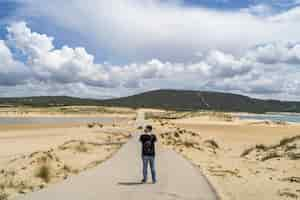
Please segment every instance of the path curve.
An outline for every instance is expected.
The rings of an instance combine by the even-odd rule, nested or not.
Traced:
[[[218,199],[213,190],[207,182],[205,177],[201,174],[199,170],[194,167],[186,160],[171,150],[165,149],[160,146],[157,149],[157,174],[158,180],[157,184],[139,184],[141,177],[141,148],[138,139],[139,134],[136,134],[128,143],[124,145],[114,157],[94,169],[84,172],[77,176],[71,177],[65,181],[56,185],[52,185],[45,189],[37,192],[18,197],[16,200],[99,200],[103,199],[110,200],[196,200],[216,200]],[[142,126],[145,124],[143,111],[139,111],[137,117],[136,126]]]

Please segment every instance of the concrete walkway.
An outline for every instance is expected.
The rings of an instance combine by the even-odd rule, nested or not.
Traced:
[[[138,140],[139,133],[126,144],[122,148],[114,157],[93,169],[71,178],[59,184],[51,186],[43,190],[20,197],[16,200],[107,200],[216,200],[217,198],[214,192],[205,179],[201,174],[198,169],[194,168],[190,163],[174,152],[158,146],[157,151],[157,174],[158,180],[157,184],[139,184],[142,178],[141,167],[141,147]],[[144,115],[140,111],[137,117],[136,126],[144,125]]]

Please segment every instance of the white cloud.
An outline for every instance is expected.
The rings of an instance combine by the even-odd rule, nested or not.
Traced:
[[[287,42],[299,39],[300,31],[299,9],[296,8],[274,16],[266,17],[262,17],[264,12],[271,12],[267,5],[259,5],[248,9],[248,12],[243,11],[217,11],[199,7],[197,8],[185,7],[175,1],[145,0],[90,0],[86,1],[78,0],[73,0],[71,5],[69,2],[56,0],[46,1],[31,0],[27,2],[27,10],[23,11],[30,16],[33,12],[35,17],[42,17],[59,26],[67,30],[80,34],[84,40],[88,41],[100,49],[105,49],[108,53],[107,59],[112,61],[115,58],[132,62],[143,62],[156,58],[164,61],[181,62],[188,62],[195,59],[194,53],[200,51],[205,52],[217,49],[235,55],[242,54],[249,48],[258,44],[279,41]],[[255,13],[259,13],[258,17]]]
[[[66,45],[60,49],[55,49],[53,45],[53,38],[31,31],[24,22],[12,24],[8,29],[8,43],[16,48],[21,50],[28,57],[27,64],[33,71],[35,78],[45,81],[54,81],[63,83],[82,82],[92,85],[103,86],[110,84],[107,73],[104,70],[102,65],[98,65],[94,63],[94,57],[86,52],[85,48],[70,48]]]
[[[29,73],[28,69],[20,62],[14,60],[13,57],[12,53],[3,40],[0,40],[0,85],[4,85],[8,86],[10,85],[14,86],[15,85],[24,83],[27,80]]]
[[[21,50],[27,58],[25,65],[32,70],[32,78],[44,82],[51,82],[64,84],[73,83],[83,83],[87,85],[102,87],[115,87],[123,85],[128,85],[135,86],[131,83],[136,82],[136,87],[138,87],[140,80],[155,78],[163,78],[177,69],[169,63],[163,63],[158,60],[154,60],[141,64],[132,64],[124,66],[116,66],[104,64],[98,64],[94,62],[94,56],[88,53],[83,47],[71,48],[67,46],[64,46],[60,49],[55,49],[53,43],[53,38],[34,32],[27,26],[25,22],[18,22],[20,23],[15,23],[8,27],[8,38],[7,42],[14,48]],[[8,66],[14,67],[15,63],[9,50],[5,45],[6,51],[1,53],[3,57],[8,57],[2,60],[9,60]]]
[[[296,7],[287,11],[274,16],[270,17],[270,19],[272,22],[281,23],[286,26],[286,25],[289,26],[294,29],[294,28],[298,29],[296,27],[292,27],[293,25],[297,25],[299,23],[300,15],[300,6]]]
[[[265,17],[270,16],[276,13],[276,12],[272,6],[273,5],[262,3],[260,4],[250,5],[249,7],[241,9],[241,12],[249,13],[249,14],[258,16],[263,17]]]
[[[251,59],[254,59],[255,61],[267,64],[285,63],[296,64],[300,64],[300,43],[286,43],[278,42],[276,43],[270,43],[258,46],[253,50],[248,52],[247,56]]]
[[[248,50],[244,54],[239,56],[218,50],[197,53],[197,60],[193,62],[163,62],[157,59],[153,59],[145,62],[122,65],[114,65],[107,63],[96,63],[93,55],[89,54],[83,47],[71,48],[67,46],[60,48],[55,48],[53,44],[54,38],[33,31],[23,22],[17,22],[8,27],[8,36],[6,41],[0,41],[0,84],[3,90],[3,86],[15,85],[14,90],[19,91],[23,89],[36,91],[29,94],[35,94],[38,90],[41,94],[66,94],[78,96],[100,97],[112,95],[119,96],[138,91],[156,88],[201,89],[209,89],[236,92],[263,97],[296,98],[300,96],[300,83],[298,79],[300,71],[295,68],[295,64],[300,63],[299,44],[279,42],[275,43],[267,43]],[[21,50],[26,58],[24,61],[14,58],[12,51],[8,48],[7,43],[12,49]]]

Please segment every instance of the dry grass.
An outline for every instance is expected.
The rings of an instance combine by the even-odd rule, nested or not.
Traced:
[[[97,125],[94,123],[90,123],[86,126],[88,126],[88,128],[93,128]]]
[[[81,141],[78,145],[76,145],[75,149],[77,152],[84,153],[88,152],[88,148],[85,143]]]
[[[7,200],[9,196],[7,196],[9,195],[3,192],[0,192],[0,200]]]
[[[282,155],[281,155],[276,152],[271,152],[269,153],[265,156],[261,158],[261,162],[262,161],[270,160],[270,159],[282,157]]]
[[[49,165],[45,164],[43,165],[37,170],[36,177],[41,178],[44,182],[49,183],[51,179],[51,167]]]
[[[298,195],[294,193],[287,191],[279,191],[278,194],[280,196],[283,198],[294,199],[298,199]]]
[[[208,144],[214,149],[219,149],[220,148],[218,144],[215,140],[205,140],[204,143]]]
[[[182,143],[186,148],[190,148],[195,147],[193,146],[197,144],[196,143],[191,141],[185,140],[187,141],[183,141]]]
[[[287,154],[290,159],[293,160],[299,160],[300,158],[300,153],[289,152],[288,154]]]
[[[298,136],[284,138],[280,141],[279,146],[282,146],[287,145],[287,144],[292,142],[298,139],[300,139],[300,135],[296,135]]]
[[[282,157],[286,157],[292,160],[296,160],[300,159],[300,153],[296,151],[299,147],[297,145],[298,140],[300,140],[300,136],[298,135],[299,136],[288,137],[281,139],[277,144],[266,146],[268,145],[260,144],[255,146],[247,149],[242,152],[241,157],[246,157],[252,153],[253,152],[255,152],[256,156],[260,156],[260,161],[265,161],[270,159]]]
[[[244,150],[240,156],[240,157],[244,157],[248,155],[254,150],[255,150],[255,147],[250,147],[252,148],[248,148]]]
[[[285,178],[281,179],[281,181],[285,181],[293,183],[300,183],[300,177],[287,177],[289,178]]]
[[[72,172],[72,168],[70,166],[66,165],[64,165],[63,168],[63,170],[67,172],[67,173],[71,173]]]

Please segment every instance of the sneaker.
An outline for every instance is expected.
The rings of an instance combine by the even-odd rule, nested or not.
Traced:
[[[144,179],[142,179],[141,183],[146,183],[146,180]]]

